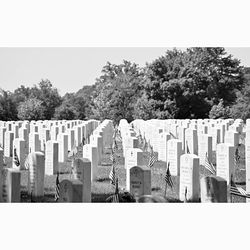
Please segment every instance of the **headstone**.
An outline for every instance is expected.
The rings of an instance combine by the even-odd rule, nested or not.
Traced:
[[[68,155],[68,135],[65,133],[59,133],[58,135],[59,151],[59,162],[60,162],[64,163],[63,162],[67,161]]]
[[[224,179],[220,177],[216,176],[205,176],[207,177],[203,177],[200,181],[201,193],[201,202],[209,202],[207,203],[213,202],[211,203],[218,202],[227,202],[227,181]]]
[[[197,155],[191,154],[183,154],[180,158],[180,186],[179,193],[180,191],[179,198],[182,201],[186,200],[185,199],[185,192],[187,189],[187,197],[186,195],[187,200],[195,201],[199,201],[200,195],[200,187],[199,166],[199,158]]]
[[[45,161],[45,174],[48,175],[55,175],[59,171],[58,154],[58,143],[59,142],[50,140],[46,142],[46,146]]]
[[[8,130],[5,134],[4,151],[4,156],[8,157],[12,157],[13,147],[14,133],[9,131]]]
[[[172,139],[168,141],[167,150],[167,165],[169,162],[169,168],[171,175],[175,176],[179,176],[180,174],[180,157],[182,153],[182,144],[181,140],[176,139]]]
[[[85,144],[83,147],[83,158],[86,158],[90,160],[91,164],[91,179],[92,181],[96,179],[97,178],[98,160],[98,152],[97,148],[90,144]]]
[[[28,155],[29,172],[28,183],[28,189],[29,193],[32,193],[32,196],[35,197],[40,197],[44,195],[44,187],[45,167],[45,157],[43,153],[41,152],[33,152]]]
[[[80,180],[72,179],[69,180],[65,179],[60,182],[60,191],[59,198],[58,202],[65,203],[78,202],[82,202],[83,195],[82,194],[83,189],[83,185],[81,181]]]
[[[78,158],[74,160],[74,177],[82,182],[82,186],[83,190],[82,193],[83,197],[82,198],[82,202],[91,202],[91,163],[88,159],[84,158],[80,159],[81,158]]]
[[[127,148],[125,159],[125,165],[124,163],[126,170],[126,184],[127,190],[129,190],[130,184],[130,169],[135,166],[147,166],[149,160],[148,155],[147,153],[138,148],[129,148],[128,150]]]
[[[227,185],[228,183],[229,185],[231,178],[232,173],[234,177],[234,159],[235,149],[233,145],[224,143],[222,143],[217,145],[216,158],[216,175],[221,177],[227,181]]]
[[[3,202],[20,202],[20,187],[21,173],[19,170],[15,169],[7,168],[3,168],[2,171],[1,177],[2,179],[1,181],[2,185],[1,189],[2,199]]]
[[[130,169],[130,183],[129,190],[128,190],[135,198],[136,199],[143,195],[151,195],[151,172],[149,168],[145,166],[139,166],[141,167],[136,166],[131,168]]]

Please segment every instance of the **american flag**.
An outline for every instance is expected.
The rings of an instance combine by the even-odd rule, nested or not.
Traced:
[[[170,172],[169,165],[170,167],[170,162],[168,162],[168,166],[166,172],[166,174],[164,178],[166,185],[166,186],[170,186],[172,190],[173,186],[173,183]]]
[[[114,154],[113,148],[112,146],[111,150],[110,159],[113,165],[116,163],[115,152]]]
[[[188,146],[188,142],[186,140],[186,150],[187,152],[185,153],[190,154],[190,151]]]
[[[242,197],[246,198],[250,198],[250,193],[247,193],[243,188],[239,187],[238,188],[233,180],[233,178],[231,175],[230,187],[230,191],[231,195],[239,196]]]
[[[142,148],[145,153],[148,149],[148,144],[146,140],[145,136],[144,134],[143,143],[143,147]]]
[[[25,170],[29,170],[30,166],[29,161],[29,154],[28,154],[25,160],[24,165]]]
[[[118,150],[118,146],[116,141],[114,138],[113,143],[112,147],[113,151],[113,152],[117,152]]]
[[[139,131],[138,140],[139,144],[142,144],[143,142],[143,140],[140,130]]]
[[[235,167],[236,166],[239,164],[240,157],[239,153],[239,149],[238,145],[235,151],[234,158]]]
[[[59,175],[59,171],[57,174],[56,181],[56,185],[55,192],[56,190],[55,197],[55,201],[58,201],[60,197],[60,186]]]
[[[172,138],[177,139],[176,135],[175,137],[174,134],[171,132],[168,133],[170,134]]]
[[[154,147],[150,146],[150,155],[148,165],[149,168],[153,167],[154,164],[157,160],[156,156],[153,150],[153,148]]]
[[[85,144],[86,139],[85,138],[83,134],[81,145],[82,144],[83,147]]]
[[[13,161],[16,166],[20,166],[20,162],[16,151],[16,148],[14,148],[14,156]]]
[[[208,158],[208,153],[206,152],[205,158],[205,162],[204,167],[210,171],[213,175],[216,175],[216,171],[215,168]]]
[[[111,196],[111,201],[114,203],[119,203],[119,191],[118,182],[118,178],[116,178],[115,191],[114,195]]]
[[[112,167],[109,175],[110,183],[111,184],[115,186],[116,186],[116,177],[115,168],[115,164],[112,164]]]

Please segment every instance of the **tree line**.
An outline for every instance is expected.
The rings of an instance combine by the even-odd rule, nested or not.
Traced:
[[[68,93],[62,96],[49,80],[43,80],[32,87],[26,87],[22,85],[13,92],[0,89],[0,120],[23,120],[64,119],[68,120],[75,119],[111,119],[117,122],[123,117],[129,121],[136,119],[147,119],[224,118],[238,118],[245,119],[250,118],[250,68],[243,67],[238,59],[227,53],[224,47],[214,47],[204,48],[189,48],[184,51],[175,49],[166,51],[164,55],[145,65],[145,67],[140,67],[136,64],[125,60],[119,65],[108,63],[103,67],[101,74],[96,80],[94,84],[85,86],[75,93]]]

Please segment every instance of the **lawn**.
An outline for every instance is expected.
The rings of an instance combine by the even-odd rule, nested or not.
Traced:
[[[114,187],[110,183],[108,178],[111,167],[111,162],[109,158],[110,154],[110,149],[106,149],[103,156],[102,163],[98,168],[97,180],[92,183],[92,202],[104,202],[110,195],[114,193]],[[55,190],[56,176],[45,176],[44,190],[45,194],[44,197],[35,200],[29,196],[27,191],[28,175],[28,171],[23,170],[21,173],[21,202],[54,202]],[[165,185],[164,178],[166,170],[166,162],[158,161],[153,165],[151,172],[151,185],[152,195],[164,195],[165,189]],[[245,148],[243,144],[240,147],[239,152],[241,157],[239,166],[236,169],[236,184],[245,189],[245,163],[244,165],[245,157]],[[119,185],[120,189],[125,189],[126,183],[126,172],[124,166],[124,158],[122,154],[121,144],[118,144],[119,149],[117,154],[119,159],[116,173],[117,173],[119,180]],[[167,188],[166,196],[170,202],[178,202],[178,189],[179,177],[172,176],[174,186],[173,189]],[[70,174],[71,168],[71,158],[67,162],[59,164],[60,172],[60,180],[72,178]],[[209,171],[202,166],[200,166],[200,178],[209,175]],[[233,196],[232,202],[245,202],[245,198]],[[7,157],[6,162],[8,167],[10,167],[12,159]],[[82,149],[80,146],[79,148],[77,157],[82,157]],[[213,156],[213,162],[215,166],[215,153]]]

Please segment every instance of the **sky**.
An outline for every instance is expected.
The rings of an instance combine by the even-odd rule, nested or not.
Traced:
[[[67,92],[76,92],[85,85],[90,85],[95,83],[95,79],[101,75],[102,68],[108,61],[115,64],[120,64],[124,59],[139,64],[140,67],[145,66],[146,62],[151,62],[155,59],[163,55],[167,49],[173,49],[169,47],[163,48],[156,47],[148,48],[102,48],[26,48],[6,48],[0,47],[0,88],[6,90],[13,91],[21,85],[30,86],[39,83],[41,79],[49,79],[53,85],[58,89],[60,94],[63,95]],[[246,66],[250,66],[250,48],[245,48],[226,48],[226,51],[240,60],[242,65]]]

